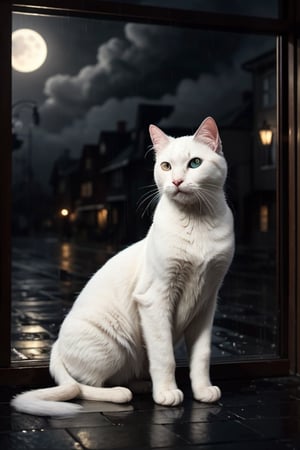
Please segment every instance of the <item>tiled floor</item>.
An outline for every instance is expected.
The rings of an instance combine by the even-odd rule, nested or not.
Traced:
[[[0,388],[0,450],[47,449],[59,450],[66,449],[144,449],[219,450],[269,450],[300,449],[300,378],[289,378],[226,382],[220,383],[223,393],[221,400],[215,405],[203,404],[193,401],[189,387],[183,387],[185,398],[183,405],[171,408],[162,407],[154,404],[150,395],[136,395],[130,404],[121,405],[99,402],[83,402],[84,411],[74,418],[68,419],[41,418],[17,413],[10,409],[9,400],[16,391],[12,388]]]

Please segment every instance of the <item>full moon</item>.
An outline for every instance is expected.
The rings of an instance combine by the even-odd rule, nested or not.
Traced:
[[[47,46],[45,41],[41,35],[35,31],[31,29],[24,28],[16,30],[12,34],[12,66],[16,71],[23,72],[31,72],[37,70],[45,62],[47,55]]]

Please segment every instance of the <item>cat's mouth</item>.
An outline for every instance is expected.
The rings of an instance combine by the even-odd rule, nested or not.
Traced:
[[[189,196],[190,192],[186,188],[182,187],[177,187],[173,189],[172,196],[176,199],[178,199]]]
[[[169,186],[166,188],[166,192],[169,197],[174,199],[177,200],[183,200],[187,198],[190,194],[191,193],[189,189],[187,187],[177,186]]]
[[[184,187],[179,186],[175,187],[174,185],[174,195],[181,194],[189,194],[189,191]]]
[[[176,196],[180,194],[188,194],[188,192],[186,188],[181,186],[169,186],[166,188],[166,192],[171,196]]]

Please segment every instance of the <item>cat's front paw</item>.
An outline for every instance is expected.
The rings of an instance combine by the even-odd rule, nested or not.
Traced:
[[[207,403],[211,403],[215,402],[219,400],[221,396],[221,391],[219,387],[217,386],[207,386],[205,387],[200,387],[194,390],[193,395],[194,393],[194,398],[199,401]]]
[[[154,401],[158,404],[165,406],[175,406],[181,403],[182,403],[184,396],[182,391],[178,389],[171,389],[169,390],[159,391],[153,394]]]

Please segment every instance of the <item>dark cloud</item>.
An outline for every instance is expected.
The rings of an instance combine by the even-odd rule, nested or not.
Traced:
[[[256,56],[275,45],[275,39],[270,37],[216,32],[139,24],[125,24],[109,21],[92,21],[84,19],[44,17],[21,15],[14,15],[14,27],[31,27],[41,32],[50,44],[47,64],[40,70],[28,77],[18,73],[13,73],[14,99],[31,98],[38,100],[42,126],[33,129],[33,164],[36,178],[47,185],[53,163],[64,148],[70,148],[73,157],[78,157],[84,144],[97,142],[100,131],[115,129],[117,120],[126,120],[128,129],[134,129],[137,107],[140,103],[151,102],[171,104],[175,107],[173,113],[159,124],[163,127],[176,126],[197,127],[205,116],[212,115],[217,119],[222,118],[229,108],[239,107],[244,89],[251,89],[251,75],[240,68],[243,62]],[[23,148],[14,153],[14,158],[26,159],[27,146],[26,139]],[[41,94],[43,85],[45,96]]]
[[[95,64],[83,67],[76,75],[60,74],[51,77],[46,81],[45,88],[46,100],[41,109],[44,124],[52,131],[60,129],[75,118],[84,115],[92,106],[101,105],[111,97],[115,97],[121,99],[133,96],[141,96],[151,99],[158,99],[165,94],[174,94],[180,81],[187,78],[196,80],[201,73],[214,73],[218,64],[228,65],[233,58],[229,57],[239,48],[239,41],[232,35],[226,35],[226,41],[221,33],[173,28],[140,24],[127,24],[124,28],[124,36],[112,38],[99,47]]]

